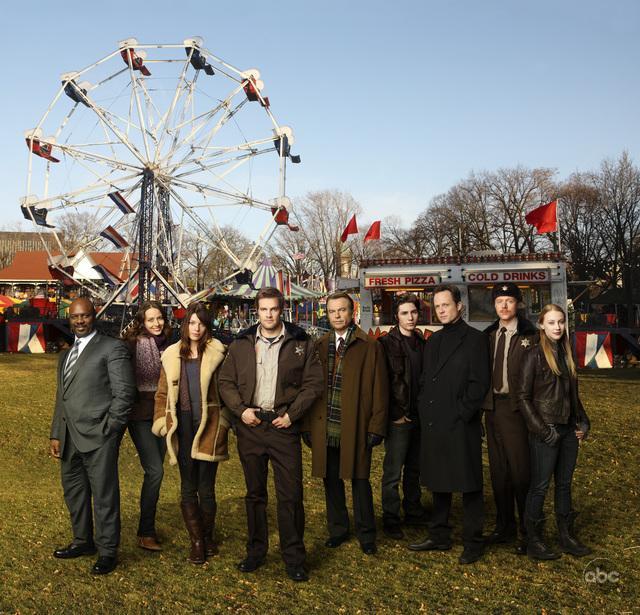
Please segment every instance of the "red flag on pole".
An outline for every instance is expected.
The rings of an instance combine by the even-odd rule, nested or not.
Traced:
[[[379,240],[381,236],[380,231],[380,227],[381,221],[374,221],[371,225],[364,238],[364,242],[371,240]]]
[[[557,231],[557,200],[554,200],[531,211],[525,217],[526,222],[536,227],[538,234],[542,234]]]
[[[357,234],[358,232],[357,224],[356,219],[355,213],[350,220],[346,227],[342,233],[340,240],[344,243],[347,239],[348,235],[353,234]]]

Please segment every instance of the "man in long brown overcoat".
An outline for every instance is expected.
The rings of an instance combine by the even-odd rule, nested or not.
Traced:
[[[372,448],[381,443],[386,433],[388,405],[388,381],[384,357],[380,345],[353,323],[353,302],[347,293],[335,293],[327,299],[327,311],[332,330],[318,340],[317,347],[326,383],[323,394],[304,418],[303,439],[312,449],[312,476],[324,478],[329,538],[324,545],[334,549],[349,538],[349,520],[345,498],[344,480],[349,479],[352,483],[354,526],[363,552],[369,555],[376,553],[375,539],[376,533],[371,486],[369,480]]]

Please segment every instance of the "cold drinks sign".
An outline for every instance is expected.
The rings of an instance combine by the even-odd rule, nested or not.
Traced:
[[[470,271],[464,272],[464,278],[467,283],[487,283],[514,282],[529,283],[548,282],[550,279],[550,272],[545,268],[540,270],[526,270],[504,271]]]

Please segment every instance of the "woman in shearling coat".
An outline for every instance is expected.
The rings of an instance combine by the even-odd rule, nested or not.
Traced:
[[[218,462],[228,460],[228,430],[230,424],[227,411],[222,409],[218,390],[217,371],[225,356],[225,346],[211,337],[211,317],[204,305],[198,303],[189,307],[181,328],[181,340],[166,349],[162,356],[162,368],[155,400],[155,411],[152,431],[156,436],[165,437],[171,465],[178,464],[181,480],[181,509],[191,542],[189,562],[200,565],[218,552],[213,538],[216,512],[215,484]]]

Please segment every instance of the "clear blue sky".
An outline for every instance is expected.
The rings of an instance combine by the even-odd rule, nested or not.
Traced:
[[[597,167],[603,157],[616,157],[624,148],[640,163],[639,115],[640,111],[640,1],[538,0],[341,1],[213,2],[202,1],[96,2],[5,2],[0,28],[3,93],[0,99],[2,138],[0,226],[21,219],[17,201],[24,192],[28,153],[22,131],[35,125],[58,88],[60,73],[86,66],[115,49],[118,41],[132,36],[145,43],[179,43],[188,36],[201,35],[207,48],[240,68],[259,67],[279,122],[293,126],[303,163],[289,172],[288,192],[292,197],[315,189],[336,188],[351,192],[361,203],[369,220],[400,213],[409,224],[432,198],[472,171],[519,165],[557,167],[560,176]]]

